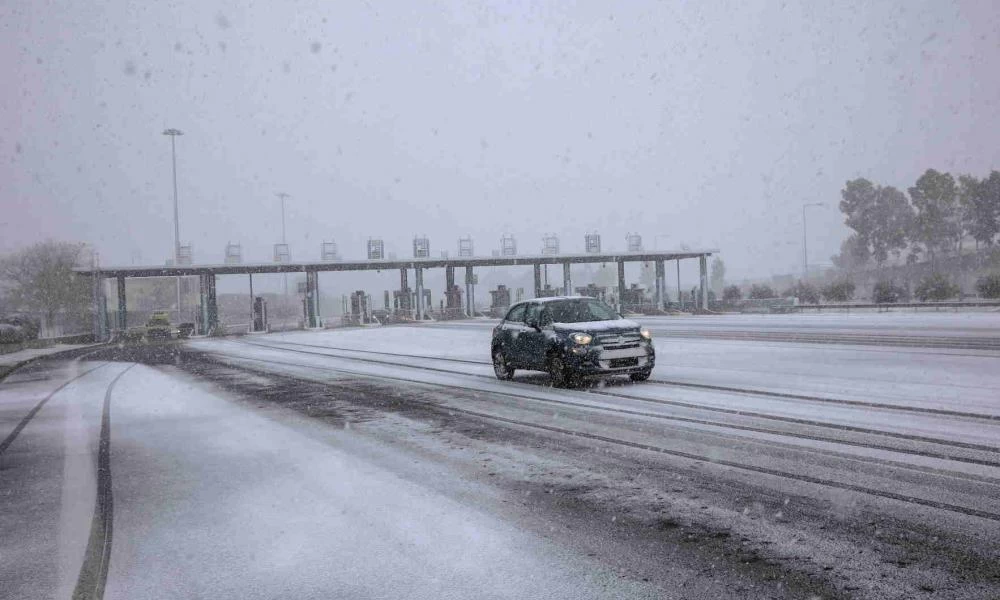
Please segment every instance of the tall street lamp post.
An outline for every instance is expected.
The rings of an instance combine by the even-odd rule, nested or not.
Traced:
[[[283,192],[274,193],[281,201],[281,213],[282,235],[281,242],[286,246],[285,249],[287,250],[285,216],[285,201],[290,195]],[[287,273],[283,277],[283,284],[284,294],[287,298],[288,293],[287,278]]]
[[[172,158],[173,200],[175,245],[174,250],[174,264],[179,266],[180,262],[179,218],[178,213],[178,198],[177,177],[176,154],[175,140],[177,136],[184,135],[181,131],[172,127],[163,131],[163,135],[169,136],[171,140]],[[178,321],[181,321],[181,301],[180,276],[175,279],[176,287],[176,298],[178,314]]]

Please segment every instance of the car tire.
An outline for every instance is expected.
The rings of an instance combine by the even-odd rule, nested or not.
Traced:
[[[554,387],[573,387],[576,382],[576,375],[567,367],[560,356],[556,355],[549,358],[548,369]]]
[[[494,371],[496,376],[499,380],[508,380],[512,379],[514,372],[514,368],[510,366],[501,347],[498,347],[493,350],[492,358]]]
[[[630,374],[630,379],[634,382],[642,382],[648,380],[651,375],[651,370],[647,370],[642,372],[634,373]]]

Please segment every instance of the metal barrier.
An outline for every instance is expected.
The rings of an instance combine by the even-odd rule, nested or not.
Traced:
[[[798,304],[795,308],[800,309],[813,309],[817,310],[832,309],[842,310],[859,309],[882,309],[887,310],[893,308],[995,308],[1000,307],[1000,301],[945,301],[943,302],[919,302],[897,303],[845,303],[823,304]]]
[[[768,298],[766,299],[748,299],[740,300],[737,305],[738,310],[742,313],[785,313],[794,311],[797,306],[797,299],[793,298]]]

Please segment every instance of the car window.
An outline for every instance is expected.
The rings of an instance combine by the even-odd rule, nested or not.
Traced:
[[[505,318],[505,321],[512,322],[524,322],[525,304],[520,304],[510,309],[510,310]]]
[[[538,321],[539,317],[539,310],[540,308],[538,304],[532,304],[527,307],[524,322],[529,323],[534,321]]]
[[[548,303],[547,310],[551,312],[551,318],[553,322],[564,323],[569,323],[610,320],[616,320],[622,318],[610,307],[598,300],[561,300]]]

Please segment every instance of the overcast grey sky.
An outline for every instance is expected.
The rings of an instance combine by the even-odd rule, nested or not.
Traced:
[[[489,254],[505,230],[517,236],[521,252],[538,251],[544,231],[557,232],[565,252],[581,251],[584,230],[599,230],[607,248],[622,248],[627,231],[643,233],[648,247],[719,247],[733,277],[795,271],[801,266],[801,203],[824,200],[830,207],[810,212],[810,258],[826,263],[847,234],[836,206],[843,181],[860,175],[905,189],[927,167],[980,175],[1000,166],[1000,6],[995,2],[482,2],[272,1],[250,3],[2,0],[0,115],[0,253],[46,238],[93,242],[106,264],[161,263],[173,253],[169,142],[161,130],[177,127],[181,239],[194,244],[196,262],[221,262],[226,241],[242,242],[246,260],[266,261],[281,232],[277,191],[289,192],[288,233],[293,259],[318,259],[321,240],[335,239],[346,257],[362,257],[367,236],[384,236],[389,250],[408,255],[413,233],[429,234],[433,253],[455,251],[458,236],[472,234],[478,254]]]

